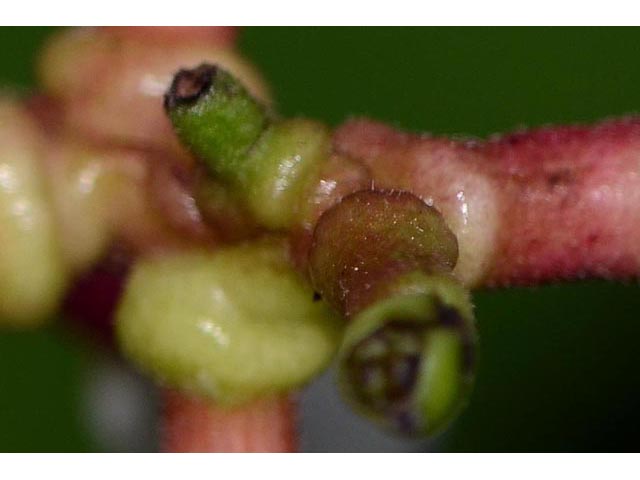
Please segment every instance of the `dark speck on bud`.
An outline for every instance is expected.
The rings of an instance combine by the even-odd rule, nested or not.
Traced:
[[[183,69],[176,74],[169,89],[164,98],[164,107],[168,111],[179,105],[189,105],[198,101],[198,99],[208,92],[218,71],[216,65],[202,64],[196,68],[191,70]]]
[[[225,182],[232,182],[247,173],[242,167],[243,160],[252,146],[262,134],[269,122],[265,106],[259,103],[235,77],[223,69],[214,65],[203,64],[193,69],[180,70],[175,76],[164,100],[165,109],[181,142],[202,161],[209,171]]]

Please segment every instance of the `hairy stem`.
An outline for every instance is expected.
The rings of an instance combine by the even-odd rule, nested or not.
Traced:
[[[640,274],[640,216],[636,207],[640,194],[640,118],[627,118],[586,126],[550,127],[492,138],[487,141],[461,141],[402,133],[382,124],[366,120],[351,121],[339,128],[334,137],[335,150],[363,161],[370,168],[377,187],[408,190],[439,209],[458,240],[460,255],[454,274],[467,285],[476,287],[521,284],[527,285],[588,276],[607,278],[626,278]]]

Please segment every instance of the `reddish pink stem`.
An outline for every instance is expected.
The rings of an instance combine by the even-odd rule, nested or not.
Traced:
[[[439,208],[458,237],[461,254],[457,274],[470,286],[524,284],[592,276],[610,278],[622,278],[640,275],[640,121],[639,117],[602,122],[593,126],[560,126],[516,133],[483,141],[459,141],[401,133],[381,124],[365,120],[352,121],[341,127],[334,138],[337,151],[361,160],[370,168],[377,186],[409,190]]]
[[[219,407],[207,401],[190,397],[180,392],[165,390],[163,394],[164,398],[164,409],[162,417],[161,448],[164,452],[291,452],[297,451],[297,441],[295,403],[290,396],[265,398],[239,408],[231,409]]]

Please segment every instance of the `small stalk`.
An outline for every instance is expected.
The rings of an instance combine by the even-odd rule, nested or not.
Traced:
[[[181,392],[165,389],[162,393],[164,402],[161,429],[161,452],[209,452],[244,453],[255,452],[276,453],[295,452],[297,448],[297,439],[295,403],[291,396],[280,396],[263,398],[246,405],[230,409],[218,406],[205,399],[193,397]]]

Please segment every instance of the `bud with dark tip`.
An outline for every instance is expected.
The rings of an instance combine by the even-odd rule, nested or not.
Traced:
[[[324,125],[305,119],[273,120],[265,107],[255,100],[233,76],[216,66],[204,64],[192,70],[182,70],[177,73],[165,98],[165,108],[181,141],[203,162],[209,172],[229,188],[261,225],[274,230],[286,229],[301,221],[308,191],[314,187],[314,182],[320,174],[320,167],[331,155],[331,134]]]
[[[268,119],[265,108],[249,94],[242,84],[226,71],[214,65],[203,64],[196,68],[189,70],[181,70],[176,74],[164,99],[165,108],[181,141],[204,162],[211,171],[226,181],[231,181],[239,174],[238,169],[239,164],[250,148],[258,139],[268,124]]]

